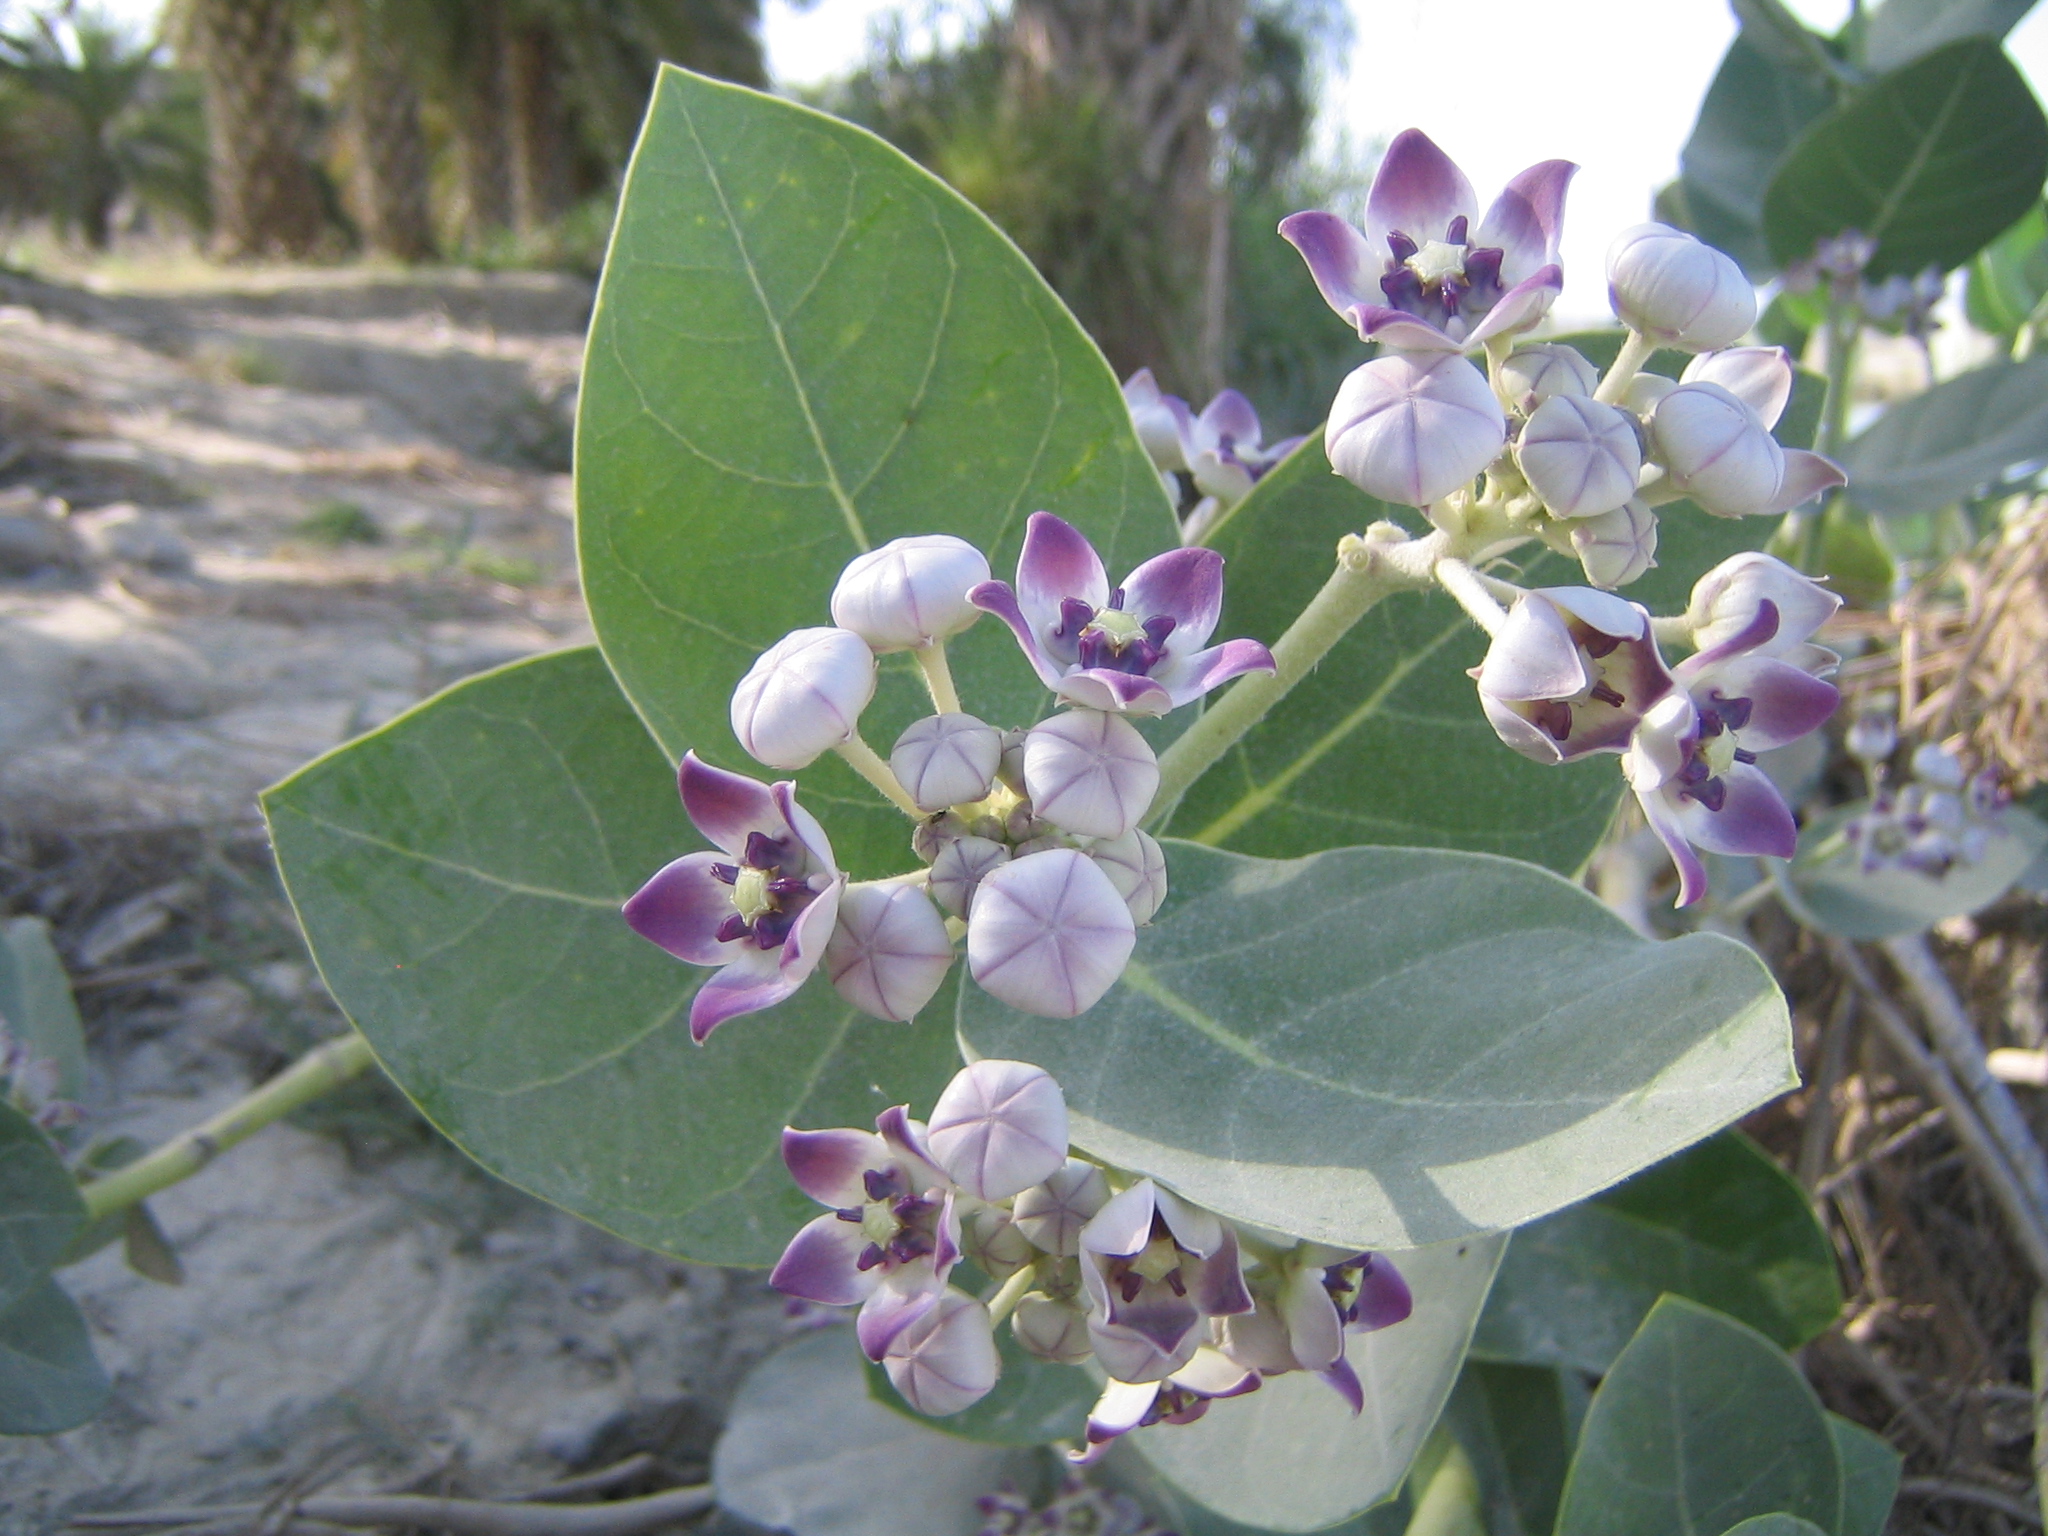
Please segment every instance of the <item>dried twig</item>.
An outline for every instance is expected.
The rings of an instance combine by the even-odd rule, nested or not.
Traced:
[[[709,1485],[696,1485],[629,1500],[582,1505],[526,1502],[500,1502],[405,1495],[315,1496],[283,1504],[284,1529],[303,1534],[311,1522],[349,1528],[390,1526],[427,1528],[460,1536],[640,1536],[711,1507],[716,1497]],[[104,1530],[139,1529],[261,1521],[269,1507],[255,1505],[199,1507],[73,1516],[68,1523],[75,1528]]]
[[[2044,1528],[2048,1528],[2048,1291],[2037,1291],[2031,1303],[2029,1318],[2029,1351],[2032,1369],[2032,1407],[2033,1437],[2031,1461]]]
[[[1917,1116],[1905,1126],[1864,1151],[1813,1186],[1813,1194],[1817,1199],[1829,1197],[1850,1181],[1919,1138],[1925,1132],[1943,1123],[1946,1118],[1946,1110],[1936,1106]]]
[[[2030,1527],[2042,1528],[2042,1512],[2019,1497],[1981,1485],[1940,1478],[1906,1478],[1899,1485],[1899,1495],[1934,1500],[1946,1500],[1972,1504],[1996,1511]]]

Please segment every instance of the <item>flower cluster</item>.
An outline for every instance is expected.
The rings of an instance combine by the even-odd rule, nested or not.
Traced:
[[[39,1056],[0,1021],[0,1099],[43,1129],[50,1132],[77,1124],[84,1114],[81,1105],[60,1096],[61,1068],[55,1059]]]
[[[1872,792],[1868,805],[1840,827],[1841,852],[1854,851],[1863,874],[1903,869],[1938,881],[1958,866],[1971,867],[1982,861],[1995,841],[2011,835],[2003,820],[2011,798],[1996,773],[1986,769],[1970,776],[1956,755],[1936,743],[1924,743],[1913,751],[1903,784],[1888,782],[1887,763],[1898,747],[1897,731],[1890,711],[1872,711],[1859,718],[1847,734],[1846,744],[1870,777]],[[1816,852],[1825,858],[1832,851],[1824,847]]]
[[[1700,578],[1683,617],[1656,622],[1642,606],[1592,588],[1541,588],[1518,597],[1474,674],[1488,719],[1506,745],[1537,761],[1555,765],[1599,753],[1620,753],[1623,773],[1680,873],[1680,906],[1705,894],[1705,869],[1694,850],[1791,858],[1798,838],[1791,810],[1757,762],[1758,753],[1787,744],[1826,723],[1840,696],[1825,679],[1839,659],[1810,639],[1841,603],[1838,596],[1767,554],[1734,556]],[[1671,668],[1660,655],[1659,635],[1693,645],[1694,654]]]
[[[1658,505],[1684,497],[1725,518],[1782,512],[1844,482],[1841,470],[1820,455],[1782,448],[1770,434],[1790,395],[1794,372],[1783,349],[1734,347],[1756,320],[1755,291],[1732,260],[1681,231],[1650,223],[1622,232],[1609,252],[1608,275],[1613,311],[1631,331],[1630,348],[1605,381],[1590,360],[1564,343],[1514,343],[1548,312],[1563,282],[1557,258],[1564,197],[1575,166],[1549,160],[1518,174],[1482,216],[1467,178],[1426,136],[1412,129],[1394,139],[1369,194],[1363,232],[1328,212],[1299,212],[1281,223],[1331,306],[1383,351],[1344,380],[1331,407],[1325,445],[1335,471],[1381,500],[1423,508],[1440,526],[1489,520],[1507,544],[1534,537],[1579,560],[1591,585],[1612,591],[1654,565]],[[1678,381],[1637,371],[1656,345],[1697,354]],[[1484,352],[1485,374],[1467,357]]]
[[[1109,1378],[1073,1459],[1092,1462],[1118,1437],[1139,1427],[1199,1419],[1214,1400],[1254,1392],[1266,1377],[1300,1370],[1317,1372],[1357,1414],[1364,1388],[1344,1355],[1345,1335],[1388,1327],[1408,1317],[1413,1301],[1400,1275],[1386,1257],[1291,1240],[1236,1226],[1161,1187],[1072,1154],[1064,1095],[1044,1070],[1021,1062],[983,1059],[958,1072],[923,1123],[899,1105],[878,1116],[875,1130],[784,1131],[783,1157],[798,1186],[830,1210],[800,1229],[770,1277],[780,1291],[824,1305],[858,1306],[858,1342],[915,1408],[938,1416],[962,1411],[992,1390],[1000,1371],[994,1329],[1007,1320],[1020,1347],[1039,1359],[1075,1364],[1093,1359]],[[993,1282],[985,1300],[949,1284],[963,1258]]]
[[[1150,1519],[1136,1499],[1123,1492],[1093,1487],[1079,1470],[1070,1468],[1051,1498],[1042,1506],[1036,1506],[1010,1484],[975,1501],[984,1522],[975,1536],[1173,1536]]]
[[[715,850],[688,854],[663,867],[624,906],[633,929],[683,961],[719,968],[692,999],[689,1028],[699,1043],[726,1019],[779,1004],[821,966],[846,1002],[879,1018],[909,1020],[940,988],[963,934],[969,970],[980,986],[1015,1008],[1047,1017],[1073,1017],[1093,1006],[1114,982],[1167,891],[1164,852],[1141,826],[1160,784],[1157,759],[1133,721],[1190,703],[1233,676],[1274,667],[1269,651],[1255,640],[1207,644],[1222,614],[1222,557],[1186,547],[1147,560],[1114,586],[1085,536],[1043,511],[1030,517],[1014,584],[993,580],[982,552],[949,535],[901,539],[854,559],[832,593],[834,626],[798,629],[768,649],[741,680],[731,700],[731,727],[745,751],[767,766],[795,771],[836,750],[917,822],[910,843],[923,867],[883,881],[852,883],[837,868],[827,831],[798,801],[792,781],[765,785],[686,755],[678,773],[684,809]],[[1029,727],[1006,730],[960,710],[943,646],[986,613],[1000,617],[1061,709]],[[913,652],[940,712],[911,723],[884,762],[859,736],[859,720],[875,693],[878,654]]]
[[[1260,421],[1249,399],[1234,389],[1221,390],[1197,416],[1182,398],[1162,393],[1150,369],[1140,369],[1124,382],[1123,391],[1137,434],[1163,479],[1181,517],[1183,543],[1196,544],[1222,513],[1238,504],[1267,472],[1304,440],[1297,435],[1264,447]]]

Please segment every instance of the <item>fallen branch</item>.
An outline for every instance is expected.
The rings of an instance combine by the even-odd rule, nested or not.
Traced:
[[[1997,1489],[1974,1484],[1939,1478],[1906,1478],[1899,1485],[1899,1495],[1934,1500],[1945,1500],[1971,1504],[1999,1512],[2018,1522],[2034,1528],[2042,1528],[2042,1511],[2020,1498]]]
[[[638,1498],[607,1503],[575,1505],[532,1501],[501,1502],[408,1495],[315,1496],[269,1504],[180,1508],[74,1516],[68,1522],[73,1528],[95,1530],[153,1529],[201,1524],[233,1529],[233,1522],[265,1522],[266,1531],[306,1533],[313,1522],[341,1528],[414,1527],[446,1532],[453,1536],[641,1536],[711,1507],[716,1497],[709,1485],[696,1485]]]

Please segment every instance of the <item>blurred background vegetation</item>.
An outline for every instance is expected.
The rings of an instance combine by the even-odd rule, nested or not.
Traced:
[[[0,222],[47,233],[84,258],[114,248],[202,251],[213,259],[547,267],[596,274],[645,98],[661,60],[765,88],[759,0],[168,0],[153,32],[85,0],[41,0],[0,9]],[[813,104],[871,127],[961,190],[1016,240],[1100,341],[1120,375],[1151,365],[1167,388],[1202,401],[1227,381],[1252,395],[1272,437],[1311,427],[1358,347],[1327,316],[1299,261],[1272,234],[1287,211],[1360,199],[1369,167],[1346,150],[1316,160],[1309,151],[1321,84],[1352,39],[1343,0],[957,0],[926,8],[915,48],[907,26],[878,36],[859,70],[807,93]]]

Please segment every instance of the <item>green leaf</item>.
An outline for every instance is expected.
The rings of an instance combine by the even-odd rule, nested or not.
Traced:
[[[1751,1517],[1729,1528],[1722,1536],[1829,1536],[1821,1527],[1810,1521],[1791,1514],[1777,1512]]]
[[[1347,1358],[1367,1389],[1364,1411],[1355,1419],[1332,1389],[1312,1374],[1299,1372],[1268,1378],[1255,1393],[1218,1404],[1199,1422],[1136,1432],[1128,1440],[1161,1474],[1197,1501],[1229,1519],[1284,1533],[1317,1530],[1360,1513],[1392,1495],[1419,1452],[1448,1395],[1507,1236],[1493,1233],[1446,1246],[1390,1254],[1415,1296],[1415,1311],[1406,1321],[1375,1333],[1346,1335]]]
[[[1572,1452],[1574,1432],[1560,1372],[1546,1367],[1503,1364],[1468,1357],[1444,1416],[1474,1464],[1492,1536],[1550,1536]],[[1507,1261],[1524,1237],[1517,1233]]]
[[[1414,1485],[1415,1510],[1403,1536],[1489,1536],[1483,1492],[1471,1458],[1456,1438],[1441,1428],[1431,1436],[1410,1477]]]
[[[1178,1536],[1267,1536],[1267,1528],[1233,1521],[1200,1504],[1164,1477],[1134,1449],[1135,1437],[1126,1437],[1090,1472],[1091,1481],[1135,1497],[1154,1521]],[[1319,1532],[1319,1536],[1405,1536],[1412,1509],[1406,1484],[1390,1500]]]
[[[1763,279],[1777,270],[1763,235],[1764,195],[1779,162],[1804,128],[1835,104],[1836,90],[1831,79],[1776,49],[1760,46],[1759,37],[1746,28],[1730,45],[1704,97],[1693,130],[1679,156],[1689,228],[1702,239],[1733,256],[1753,278]]]
[[[947,1436],[923,1421],[891,1411],[869,1397],[852,1329],[834,1326],[802,1334],[758,1365],[739,1387],[713,1452],[711,1474],[721,1507],[755,1525],[795,1536],[959,1536],[976,1523],[975,1499],[1006,1482],[1028,1482],[1035,1462],[1029,1453]]]
[[[2010,807],[2002,814],[2002,834],[1992,838],[1977,864],[1958,863],[1938,879],[1905,868],[1886,868],[1865,874],[1856,851],[1845,845],[1839,834],[1844,822],[1869,807],[1860,801],[1835,808],[1812,821],[1801,833],[1799,851],[1790,868],[1792,888],[1803,910],[1798,915],[1811,926],[1854,940],[1873,941],[1923,930],[1948,917],[1977,912],[2004,894],[2048,845],[2048,827],[2020,807]]]
[[[75,1102],[84,1096],[86,1059],[83,1031],[66,970],[50,939],[48,925],[43,919],[31,916],[12,919],[0,926],[0,1022],[36,1057],[56,1062],[58,1070],[57,1096]]]
[[[2048,293],[2048,208],[2037,202],[2014,224],[1973,259],[1968,276],[1965,308],[1970,323],[1979,329],[2009,340],[2027,323]]]
[[[71,1429],[97,1415],[110,1399],[110,1383],[94,1355],[84,1318],[61,1287],[46,1276],[0,1313],[0,1435],[46,1435]]]
[[[731,1022],[699,1048],[687,1038],[687,1002],[710,970],[674,960],[625,928],[618,905],[666,861],[704,845],[681,810],[670,761],[645,733],[593,648],[541,656],[462,683],[374,734],[321,758],[264,797],[279,864],[325,981],[397,1083],[442,1131],[498,1176],[634,1241],[705,1262],[768,1265],[795,1228],[818,1212],[788,1179],[775,1152],[781,1126],[861,1125],[892,1103],[928,1105],[956,1066],[943,991],[925,1022],[905,1027],[855,1015],[819,977],[778,1009]]]
[[[1839,1530],[1841,1480],[1830,1427],[1818,1400],[1791,1360],[1760,1334],[1703,1306],[1673,1296],[1661,1299],[1595,1394],[1563,1496],[1556,1536],[1640,1536],[1644,1532],[1718,1533],[1753,1515],[1785,1512],[1813,1521],[1829,1533]]]
[[[1850,477],[1850,494],[1858,505],[1878,514],[1896,516],[1933,511],[2002,481],[2014,467],[2048,457],[2048,352],[2018,362],[2002,359],[1951,378],[1893,407],[1844,448],[1839,458]]]
[[[786,101],[664,67],[628,177],[593,320],[582,381],[576,459],[579,544],[585,593],[599,640],[626,693],[673,760],[689,747],[727,768],[750,768],[729,732],[729,692],[758,654],[791,628],[829,624],[828,593],[849,558],[898,536],[947,531],[977,544],[1007,578],[1031,511],[1053,510],[1091,536],[1114,577],[1178,539],[1171,510],[1103,357],[1016,248],[961,197],[870,133]],[[799,780],[830,817],[842,863],[858,877],[899,873],[908,863],[902,819],[830,753]],[[1003,626],[988,620],[952,644],[952,664],[967,710],[1009,727],[1031,723],[1048,699]],[[890,659],[863,729],[884,757],[902,727],[930,711],[908,660]]]
[[[1219,1214],[1349,1248],[1403,1248],[1520,1225],[1582,1198],[1706,1135],[1794,1084],[1784,1001],[1750,950],[1707,934],[1660,943],[1643,940],[1579,886],[1526,865],[1475,854],[1359,847],[1278,863],[1173,843],[1166,848],[1173,894],[1119,982],[1081,1025],[1015,1014],[972,985],[961,988],[961,1040],[967,1054],[1036,1061],[1066,1087],[1072,1141],[1108,1163],[1150,1174]]]
[[[2035,0],[1886,0],[1869,13],[1864,45],[1866,65],[1876,71],[1890,70],[1912,61],[1944,43],[1971,36],[2002,38],[2031,10]]]
[[[45,1134],[12,1106],[0,1100],[0,1310],[37,1288],[55,1265],[84,1219],[84,1206],[75,1183]]]
[[[1033,1446],[1064,1439],[1078,1443],[1084,1435],[1088,1411],[1100,1394],[1100,1386],[1081,1367],[1045,1361],[1027,1354],[1017,1343],[1012,1329],[1003,1324],[995,1332],[1002,1372],[994,1389],[971,1407],[940,1419],[917,1414],[897,1393],[882,1365],[866,1362],[868,1392],[873,1399],[942,1433],[989,1444]]]
[[[1475,1337],[1475,1351],[1489,1358],[1604,1373],[1663,1293],[1679,1294],[1747,1322],[1787,1349],[1827,1329],[1842,1306],[1834,1253],[1800,1186],[1748,1139],[1731,1130],[1698,1145],[1587,1202],[1520,1230]]]
[[[1966,37],[1880,78],[1808,126],[1782,160],[1764,197],[1764,230],[1771,255],[1781,265],[1811,258],[1819,241],[1855,229],[1877,242],[1868,276],[1914,275],[1931,266],[1945,272],[1967,261],[2039,199],[2048,162],[2048,123],[2026,82],[1995,41]]]
[[[1842,1469],[1843,1499],[1839,1536],[1883,1536],[1901,1477],[1903,1457],[1881,1436],[1832,1412],[1827,1417]]]

